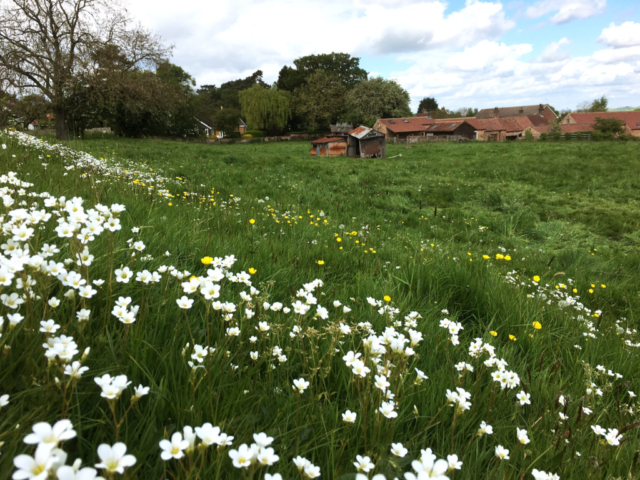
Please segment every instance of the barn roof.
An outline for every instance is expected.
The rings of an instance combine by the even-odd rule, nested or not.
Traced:
[[[346,142],[346,138],[344,137],[324,137],[311,141],[312,144],[328,143],[345,142]]]
[[[640,112],[634,111],[630,112],[605,112],[583,113],[570,113],[571,117],[578,123],[588,123],[593,126],[588,130],[592,130],[597,118],[616,118],[624,121],[627,127],[632,130],[640,130]]]

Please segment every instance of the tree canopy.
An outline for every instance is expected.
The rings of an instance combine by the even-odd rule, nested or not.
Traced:
[[[258,129],[277,130],[283,130],[291,116],[290,100],[290,96],[279,90],[275,87],[269,88],[264,88],[256,83],[250,88],[244,90],[239,93],[239,99],[241,106],[241,112],[250,128]]]
[[[365,125],[372,126],[378,118],[408,117],[412,115],[409,105],[410,99],[409,94],[395,80],[387,80],[377,77],[360,83],[346,95],[346,102],[349,120],[355,123],[361,123]]]
[[[68,139],[66,116],[80,78],[91,70],[94,65],[92,54],[106,45],[117,45],[128,68],[143,64],[150,65],[155,64],[166,57],[170,49],[164,47],[159,38],[140,27],[129,28],[131,21],[126,11],[113,2],[105,2],[101,0],[7,0],[0,7],[0,68],[4,71],[11,86],[21,92],[41,93],[51,102],[56,121],[56,134],[58,139]]]
[[[319,128],[328,128],[331,122],[335,122],[344,108],[344,103],[346,88],[342,81],[336,74],[322,70],[318,70],[309,76],[305,84],[295,90],[294,94],[295,100],[295,108],[296,112],[306,118],[307,124],[311,130],[315,130]]]
[[[294,60],[294,64],[295,68],[286,66],[281,69],[278,78],[278,89],[293,91],[297,88],[301,87],[312,74],[320,70],[335,74],[341,81],[346,88],[350,89],[360,82],[367,80],[368,74],[366,70],[362,69],[359,65],[360,59],[352,56],[346,53],[337,53],[333,52],[329,54],[309,55]]]
[[[432,97],[424,97],[420,102],[416,113],[431,112],[438,110],[438,102]]]

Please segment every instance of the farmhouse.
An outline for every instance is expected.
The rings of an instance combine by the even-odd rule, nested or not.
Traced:
[[[562,132],[565,133],[565,129],[574,129],[576,125],[580,125],[580,129],[575,131],[590,131],[594,130],[595,124],[597,118],[615,118],[623,121],[625,125],[625,133],[632,136],[640,137],[640,112],[605,112],[583,113],[570,113],[562,120],[561,125]]]
[[[493,118],[485,119],[471,118],[466,121],[475,128],[476,132],[475,139],[481,141],[503,141],[520,139],[524,137],[526,130],[531,129],[535,126],[528,117],[517,117],[513,118]]]

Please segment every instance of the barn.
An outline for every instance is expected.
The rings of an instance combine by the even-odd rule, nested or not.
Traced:
[[[347,137],[341,136],[336,136],[332,137],[324,137],[311,142],[312,146],[310,152],[311,156],[318,157],[332,157],[345,155],[347,151]]]

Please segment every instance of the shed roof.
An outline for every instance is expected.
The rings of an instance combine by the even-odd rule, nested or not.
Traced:
[[[353,136],[359,139],[360,139],[367,135],[368,133],[372,131],[372,129],[365,126],[359,126],[349,132],[349,135]]]

